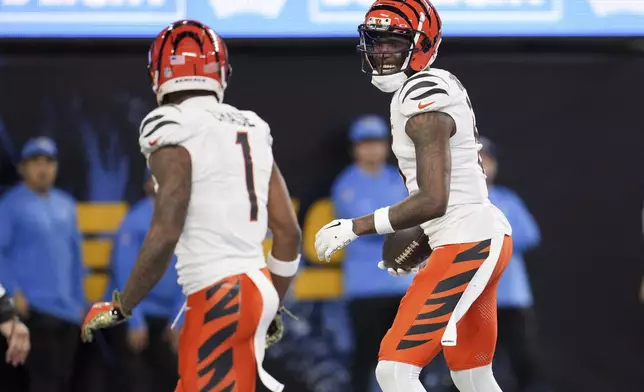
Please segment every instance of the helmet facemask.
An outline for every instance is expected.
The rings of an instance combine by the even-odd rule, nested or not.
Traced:
[[[426,34],[421,31],[399,26],[392,26],[390,19],[383,19],[370,17],[366,23],[359,26],[360,40],[357,50],[361,53],[362,65],[362,71],[372,75],[372,83],[382,91],[390,93],[395,91],[402,86],[406,79],[421,69],[414,69],[412,65],[415,54],[425,50],[426,43],[430,42]]]
[[[360,43],[357,50],[361,53],[362,67],[362,71],[369,74],[384,76],[404,72],[408,69],[410,59],[415,50],[413,40],[413,30],[409,29],[396,29],[396,31],[381,31],[373,29],[368,25],[362,25],[359,27],[360,37]]]

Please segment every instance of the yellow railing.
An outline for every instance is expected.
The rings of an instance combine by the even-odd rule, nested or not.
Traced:
[[[99,300],[104,296],[109,280],[107,273],[112,246],[112,238],[95,238],[101,235],[114,234],[117,230],[128,211],[128,205],[124,203],[78,203],[78,221],[81,232],[85,235],[83,245],[84,263],[92,272],[87,275],[84,286],[87,299],[92,302]],[[330,299],[339,297],[342,292],[342,278],[339,264],[343,259],[343,252],[334,255],[330,264],[317,262],[314,244],[315,234],[317,230],[334,218],[333,208],[329,199],[321,199],[312,204],[306,213],[303,226],[303,252],[308,260],[320,264],[319,266],[303,268],[300,272],[294,284],[293,293],[296,298],[301,300]],[[264,241],[264,250],[267,255],[273,241],[269,238]],[[293,205],[296,212],[300,209],[298,200],[293,200]]]

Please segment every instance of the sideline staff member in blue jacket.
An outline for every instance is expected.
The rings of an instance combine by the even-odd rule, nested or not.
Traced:
[[[499,328],[498,341],[499,348],[507,352],[519,387],[518,391],[525,391],[536,383],[536,379],[538,366],[535,352],[536,346],[532,307],[533,302],[530,284],[527,273],[523,253],[539,245],[540,239],[540,233],[538,225],[519,196],[508,188],[494,184],[497,172],[497,151],[495,145],[488,139],[481,136],[480,141],[483,146],[481,157],[486,173],[490,201],[502,211],[512,225],[513,249],[512,258],[498,284],[497,295]]]
[[[30,390],[34,392],[68,392],[80,335],[80,323],[85,310],[83,280],[85,273],[81,252],[81,237],[77,223],[76,204],[71,196],[53,186],[57,174],[56,145],[50,138],[42,137],[28,140],[23,149],[18,170],[24,181],[4,194],[0,203],[0,275],[7,292],[14,296],[19,314],[25,321],[31,333],[32,350],[26,364],[30,374]]]
[[[145,299],[135,309],[131,318],[123,328],[127,329],[127,338],[128,350],[120,349],[120,354],[132,358],[133,353],[137,358],[132,370],[143,367],[142,371],[131,374],[130,379],[134,391],[173,391],[178,380],[177,369],[177,361],[175,352],[180,324],[172,332],[169,328],[183,305],[185,298],[177,281],[176,265],[176,257],[174,257],[164,276]],[[134,266],[140,248],[146,235],[152,219],[154,202],[154,183],[149,171],[147,171],[144,186],[147,197],[132,206],[122,223],[115,237],[112,257],[113,287],[122,290]],[[106,294],[111,298],[111,290]],[[116,344],[126,343],[122,341]]]
[[[351,369],[353,392],[368,391],[376,367],[380,342],[393,322],[401,299],[414,276],[394,278],[375,267],[382,258],[383,236],[373,235],[358,239],[346,248],[344,261],[342,266],[344,271],[344,294],[349,303],[349,310],[353,333],[354,350]],[[346,168],[336,179],[332,189],[332,199],[337,217],[344,218],[363,215],[384,206],[395,204],[407,196],[407,191],[396,167],[385,163],[390,149],[388,124],[381,117],[370,115],[359,118],[351,127],[349,136],[352,143],[355,163]]]

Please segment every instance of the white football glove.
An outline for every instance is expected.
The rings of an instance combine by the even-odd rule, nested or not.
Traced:
[[[340,219],[338,220],[334,220],[322,227],[317,233],[315,239],[315,246],[319,261],[325,260],[329,263],[332,254],[342,249],[359,237],[353,232],[353,222],[349,219]]]
[[[391,275],[395,277],[406,276],[413,273],[417,273],[419,271],[420,267],[420,266],[407,270],[400,268],[395,269],[386,267],[384,261],[380,261],[379,263],[378,261],[378,267],[382,270],[387,270],[387,272]]]

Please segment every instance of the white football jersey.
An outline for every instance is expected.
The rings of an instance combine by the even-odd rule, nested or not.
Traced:
[[[146,116],[141,125],[139,139],[141,150],[147,160],[156,149],[169,145],[181,145],[189,151],[192,162],[192,192],[186,222],[176,249],[178,279],[186,295],[196,292],[225,277],[248,272],[266,266],[262,245],[267,233],[267,204],[270,178],[273,165],[272,138],[268,124],[253,112],[239,110],[232,106],[220,103],[212,96],[193,97],[177,105],[166,105],[156,108]]]
[[[456,124],[456,133],[450,138],[451,158],[451,179],[448,205],[446,215],[427,222],[421,225],[428,236],[432,247],[449,244],[473,242],[488,239],[500,233],[511,234],[511,228],[505,217],[488,199],[486,180],[479,153],[481,145],[478,141],[478,133],[473,109],[466,90],[457,78],[447,71],[433,68],[416,74],[409,78],[394,95],[391,103],[392,149],[398,160],[399,168],[410,194],[418,191],[416,159],[414,144],[405,131],[407,120],[417,114],[427,112],[442,112],[451,116]]]

